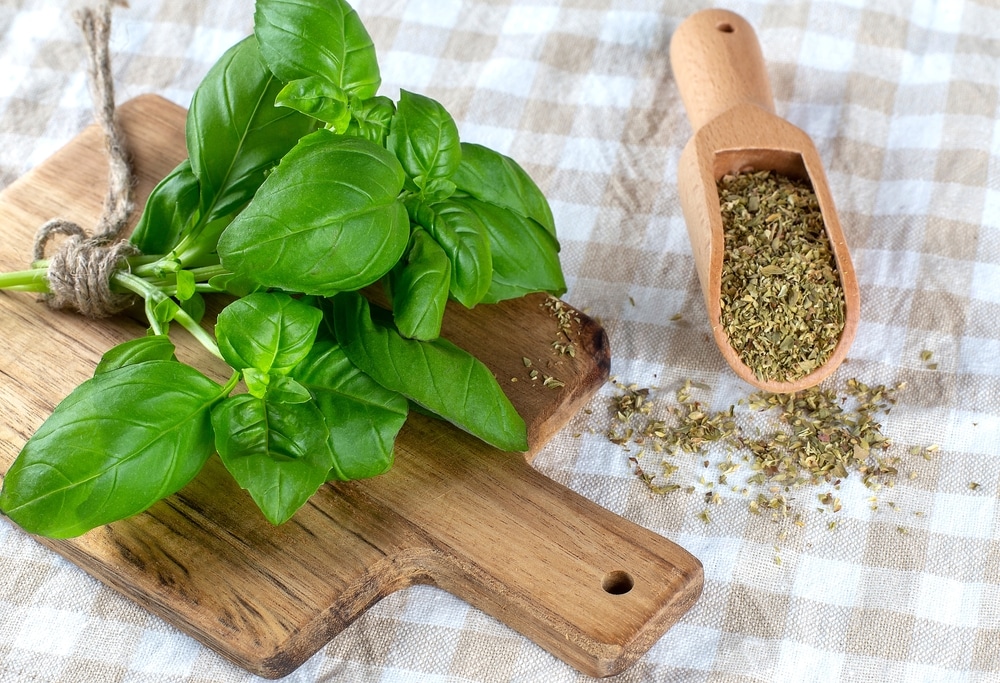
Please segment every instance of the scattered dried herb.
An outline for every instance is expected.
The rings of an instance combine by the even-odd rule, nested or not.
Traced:
[[[809,374],[829,359],[843,332],[845,309],[844,294],[816,195],[807,183],[767,171],[724,176],[718,183],[724,235],[724,253],[721,288],[721,322],[734,350],[759,379],[766,381],[793,381]]]

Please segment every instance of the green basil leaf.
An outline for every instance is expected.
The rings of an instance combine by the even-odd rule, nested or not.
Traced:
[[[278,106],[286,106],[333,125],[336,132],[342,132],[346,129],[351,117],[347,95],[337,86],[321,76],[309,76],[289,83],[280,91],[274,103]]]
[[[352,98],[350,103],[352,118],[348,126],[346,133],[364,138],[380,146],[384,146],[388,135],[391,120],[395,112],[395,106],[392,100],[383,96],[377,96],[372,98],[361,100],[357,98]]]
[[[254,292],[260,291],[263,287],[244,275],[228,273],[227,274],[219,275],[213,277],[208,280],[209,286],[220,292],[224,292],[237,297],[242,297]]]
[[[174,360],[175,347],[167,335],[150,335],[121,343],[104,353],[93,374],[97,375],[126,366],[152,360]]]
[[[403,260],[390,274],[393,312],[393,317],[398,330],[403,336],[414,339],[433,340],[439,336],[448,298],[451,279],[451,263],[446,253],[421,227],[415,227],[412,232],[409,248]]]
[[[387,471],[393,463],[393,448],[396,437],[407,417],[409,404],[405,397],[382,386],[351,363],[340,346],[330,340],[319,340],[314,346],[305,360],[293,369],[292,376],[310,391],[318,408],[324,414],[329,435],[328,442],[334,456],[333,465],[328,475],[328,479],[349,480],[371,477]]]
[[[217,317],[215,333],[223,358],[236,370],[251,368],[267,374],[284,374],[305,357],[314,342],[322,317],[321,311],[286,294],[258,292],[236,300],[224,308]]]
[[[554,236],[535,221],[507,209],[470,198],[454,200],[472,212],[483,222],[489,240],[493,271],[491,284],[482,301],[487,304],[518,297],[534,292],[548,292],[557,296],[565,292],[566,287],[558,255],[558,244]]]
[[[206,311],[206,304],[203,296],[196,291],[191,297],[180,302],[180,306],[183,311],[196,322],[200,322],[203,318]]]
[[[451,272],[450,295],[469,309],[481,302],[489,289],[493,275],[493,268],[489,237],[485,227],[476,214],[463,205],[453,201],[445,201],[430,205],[411,201],[406,204],[412,219],[426,229],[447,254],[452,266]]]
[[[255,40],[250,36],[229,49],[209,71],[195,92],[188,113],[186,130],[188,151],[192,170],[200,182],[203,222],[207,223],[232,213],[250,200],[270,169],[295,145],[299,138],[315,128],[315,120],[289,108],[273,106],[283,86],[268,70],[261,58]]]
[[[555,223],[547,200],[535,183],[516,161],[484,146],[462,142],[462,162],[452,178],[459,190],[479,200],[505,208],[527,218],[531,218],[542,226],[555,238],[556,234]]]
[[[214,449],[210,407],[221,398],[222,388],[193,368],[174,361],[153,360],[109,370],[79,385],[51,414],[24,447],[6,475],[0,497],[0,509],[27,532],[55,538],[73,537],[99,526],[137,514],[159,500],[179,490],[197,474]]]
[[[402,90],[387,140],[387,148],[394,153],[409,176],[414,179],[418,187],[423,188],[432,180],[446,179],[457,170],[461,161],[462,149],[460,145],[458,129],[453,119],[440,103],[428,97]]]
[[[309,390],[300,383],[292,378],[287,376],[272,377],[267,389],[265,397],[269,402],[280,403],[302,403],[313,400]]]
[[[176,301],[168,297],[160,300],[153,305],[151,309],[147,308],[147,315],[151,315],[152,319],[160,323],[169,323],[175,318],[180,308]]]
[[[335,84],[345,93],[365,99],[375,95],[381,82],[374,45],[358,15],[345,0],[257,0],[254,18],[254,31],[262,54],[271,71],[285,83],[312,76],[321,76]]]
[[[394,155],[364,139],[320,130],[302,139],[267,178],[252,201],[227,228],[219,240],[218,251],[223,265],[230,271],[244,275],[265,286],[309,294],[325,295],[362,288],[384,276],[402,256],[410,234],[405,207],[397,199],[403,185],[404,173]]]
[[[175,273],[176,283],[176,298],[182,302],[188,300],[195,294],[196,288],[196,283],[194,274],[190,271],[186,270],[179,270]]]
[[[351,362],[387,389],[400,393],[488,443],[504,450],[527,451],[526,426],[487,367],[471,355],[443,338],[428,342],[403,338],[396,330],[372,322],[368,302],[359,294],[352,292],[337,295],[332,301],[332,314],[336,336]]]
[[[130,241],[144,254],[166,254],[177,245],[198,210],[200,199],[200,182],[193,172],[189,160],[185,159],[153,189],[147,200],[139,220],[130,237]]]
[[[248,491],[267,519],[276,525],[287,521],[325,481],[331,466],[332,456],[328,448],[325,422],[317,407],[311,403],[276,403],[245,394],[228,397],[211,411],[211,419],[216,435],[216,447],[225,466],[240,486]]]

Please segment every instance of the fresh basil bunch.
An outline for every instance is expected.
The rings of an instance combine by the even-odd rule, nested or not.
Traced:
[[[131,238],[142,253],[112,277],[114,286],[144,298],[150,334],[109,350],[90,379],[74,390],[30,439],[6,475],[0,498],[0,509],[30,533],[65,538],[140,512],[186,485],[214,451],[272,524],[285,521],[326,481],[371,477],[391,467],[394,441],[412,402],[505,451],[527,449],[525,425],[483,363],[438,335],[449,298],[469,308],[543,290],[557,295],[565,291],[552,215],[541,191],[513,160],[483,146],[460,142],[456,123],[440,103],[404,90],[398,103],[376,94],[381,81],[373,43],[355,11],[343,0],[257,0],[254,34],[231,48],[208,73],[193,97],[186,125],[188,157],[155,188]],[[234,370],[224,387],[176,358],[168,333],[172,321],[182,325]],[[213,337],[199,323],[206,293],[227,293],[237,298],[218,315]],[[357,291],[381,281],[393,310],[374,309]],[[36,271],[26,271],[19,290],[38,280]]]

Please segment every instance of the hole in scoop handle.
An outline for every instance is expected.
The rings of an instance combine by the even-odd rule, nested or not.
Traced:
[[[673,73],[693,129],[697,130],[719,115],[741,103],[754,104],[774,114],[773,96],[759,42],[753,29],[748,22],[739,15],[725,10],[711,9],[694,13],[676,29],[670,44],[670,57]]]

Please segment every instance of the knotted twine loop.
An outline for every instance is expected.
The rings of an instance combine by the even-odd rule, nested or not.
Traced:
[[[126,258],[140,251],[122,236],[133,208],[132,193],[133,179],[123,135],[116,119],[109,44],[111,24],[111,6],[103,2],[96,11],[88,7],[74,14],[87,45],[89,82],[95,117],[104,134],[109,166],[107,194],[105,198],[102,213],[92,236],[88,236],[82,227],[71,221],[59,218],[48,221],[37,230],[33,250],[33,261],[43,260],[46,245],[52,236],[59,234],[69,236],[49,260],[47,279],[50,292],[44,297],[49,306],[56,309],[74,308],[88,317],[99,318],[111,315],[128,307],[134,296],[111,291],[110,281],[115,272],[125,266]],[[127,6],[126,2],[118,0],[114,4]]]

